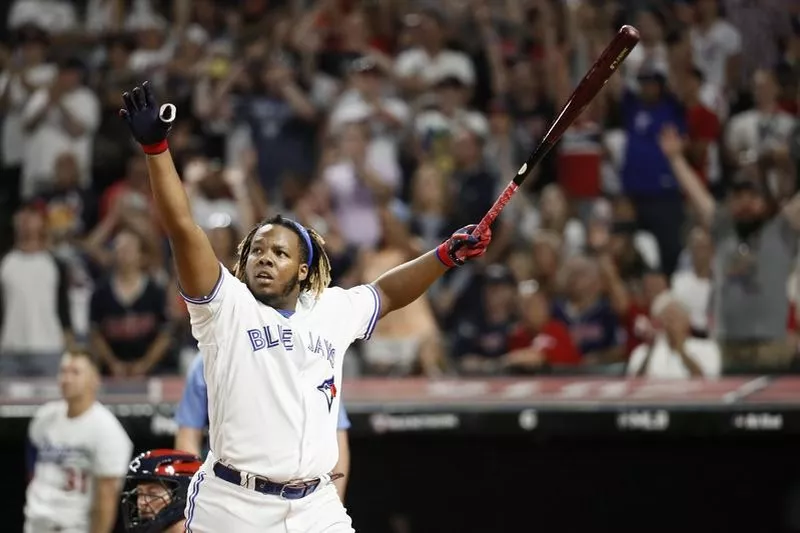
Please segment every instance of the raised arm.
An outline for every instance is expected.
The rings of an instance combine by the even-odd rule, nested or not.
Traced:
[[[462,265],[469,260],[483,255],[491,239],[491,229],[481,236],[471,235],[476,225],[471,225],[458,230],[447,240],[435,249],[413,260],[398,266],[381,275],[373,284],[380,294],[381,309],[380,317],[408,305],[424,294],[430,286],[450,268]]]
[[[169,239],[175,260],[178,277],[182,292],[190,298],[202,298],[211,294],[221,274],[219,262],[205,233],[192,219],[190,204],[168,148],[167,137],[176,116],[176,108],[170,104],[158,105],[147,81],[143,85],[123,94],[125,107],[120,113],[127,123],[133,136],[141,146],[146,156],[151,189],[161,223]]]
[[[660,135],[660,146],[670,164],[673,173],[681,188],[697,211],[702,219],[706,226],[711,223],[715,211],[716,205],[713,197],[685,157],[683,151],[683,143],[676,129],[668,126]]]

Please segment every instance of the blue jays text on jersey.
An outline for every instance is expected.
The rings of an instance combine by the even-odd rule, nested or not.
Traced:
[[[247,335],[253,351],[254,352],[275,347],[281,344],[287,352],[294,350],[292,329],[280,324],[266,325],[261,328],[247,330]],[[309,352],[319,354],[325,357],[332,369],[335,365],[336,350],[330,341],[308,331],[308,343],[306,347]]]

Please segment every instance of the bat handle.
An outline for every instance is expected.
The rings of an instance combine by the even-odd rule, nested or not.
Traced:
[[[515,181],[511,181],[506,187],[494,203],[490,210],[486,213],[475,229],[473,230],[472,234],[477,235],[483,234],[490,226],[508,203],[513,195],[520,186]]]

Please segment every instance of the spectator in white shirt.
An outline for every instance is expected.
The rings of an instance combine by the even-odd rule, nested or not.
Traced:
[[[486,139],[489,134],[489,125],[488,120],[482,113],[467,108],[469,93],[468,87],[457,76],[446,76],[436,82],[436,105],[429,109],[418,114],[414,123],[414,130],[417,140],[417,148],[423,153],[431,154],[435,157],[451,155],[448,141],[465,132],[473,133],[482,139]]]
[[[33,24],[54,34],[64,33],[73,30],[77,27],[77,19],[75,6],[73,2],[66,0],[17,0],[12,3],[8,13],[7,23],[9,29],[15,29],[28,24]]]
[[[623,70],[626,86],[634,90],[639,87],[638,77],[640,69],[644,65],[666,66],[668,62],[668,51],[665,41],[664,29],[665,23],[663,15],[657,9],[644,9],[637,14],[636,25],[640,32],[640,42],[630,53],[623,64]]]
[[[389,160],[397,160],[400,135],[410,119],[410,111],[408,105],[401,100],[384,94],[387,84],[386,74],[375,59],[369,56],[365,56],[354,61],[350,67],[349,88],[342,95],[331,113],[328,126],[331,132],[336,133],[346,124],[365,121],[372,132],[374,148]]]
[[[670,292],[663,292],[654,301],[651,307],[651,316],[656,322],[657,331],[652,343],[639,345],[631,355],[627,369],[628,376],[661,379],[713,378],[719,377],[721,369],[721,357],[718,345],[713,340],[692,338],[689,314]]]
[[[30,98],[22,113],[22,125],[28,136],[23,158],[21,195],[28,199],[39,191],[51,187],[54,175],[56,159],[64,152],[71,152],[77,160],[81,170],[81,186],[89,183],[93,136],[100,123],[100,103],[94,92],[84,84],[85,73],[83,63],[78,59],[70,59],[61,64],[57,77],[50,87],[37,90]]]
[[[733,164],[739,167],[755,162],[763,156],[788,143],[795,124],[795,119],[789,114],[781,110],[778,103],[779,87],[774,71],[761,69],[754,74],[753,80],[754,108],[737,114],[731,118],[725,136],[725,146],[728,156]]]
[[[14,37],[17,48],[16,55],[0,76],[0,110],[4,115],[2,127],[2,169],[0,169],[0,197],[2,201],[0,208],[3,214],[3,227],[9,224],[11,215],[18,207],[20,188],[21,167],[23,162],[23,153],[26,136],[22,127],[21,113],[32,93],[44,86],[49,86],[57,73],[57,67],[53,64],[45,61],[48,48],[48,34],[36,26],[29,25],[19,29]]]
[[[718,87],[724,87],[734,94],[737,89],[739,77],[737,72],[742,50],[742,38],[738,29],[730,23],[719,16],[719,0],[697,0],[695,4],[695,23],[691,30],[691,37],[693,50],[694,62],[702,71],[706,80]]]
[[[469,57],[462,52],[446,48],[444,28],[445,22],[443,14],[435,8],[428,8],[421,11],[416,19],[418,23],[417,29],[420,45],[401,52],[397,57],[395,64],[395,73],[400,83],[401,89],[410,94],[417,94],[426,92],[439,80],[447,76],[453,76],[459,79],[464,84],[471,87],[475,82],[475,74],[474,67]]]
[[[688,311],[693,335],[699,337],[707,337],[709,328],[709,307],[712,287],[711,283],[713,250],[713,245],[708,231],[700,226],[696,226],[690,233],[688,241],[689,268],[680,269],[674,273],[671,281],[672,291],[675,297]]]
[[[391,200],[400,184],[400,169],[397,161],[384,159],[376,151],[366,123],[352,123],[344,127],[336,137],[336,145],[335,162],[325,168],[322,176],[325,193],[332,208],[337,226],[347,244],[372,249],[378,244],[381,237],[380,224],[377,207]]]

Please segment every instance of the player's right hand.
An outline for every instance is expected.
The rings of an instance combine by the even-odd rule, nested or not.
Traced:
[[[473,224],[458,230],[448,239],[437,248],[435,253],[440,261],[446,266],[450,268],[463,265],[467,261],[479,257],[484,254],[492,236],[490,228],[487,228],[483,234],[479,235],[475,235],[472,233],[478,225]]]
[[[166,151],[167,147],[166,140],[176,116],[176,107],[172,104],[164,104],[159,106],[154,96],[151,84],[146,81],[140,86],[135,87],[132,91],[123,93],[124,108],[120,110],[119,114],[126,122],[134,138],[142,147],[145,153],[153,155]]]

